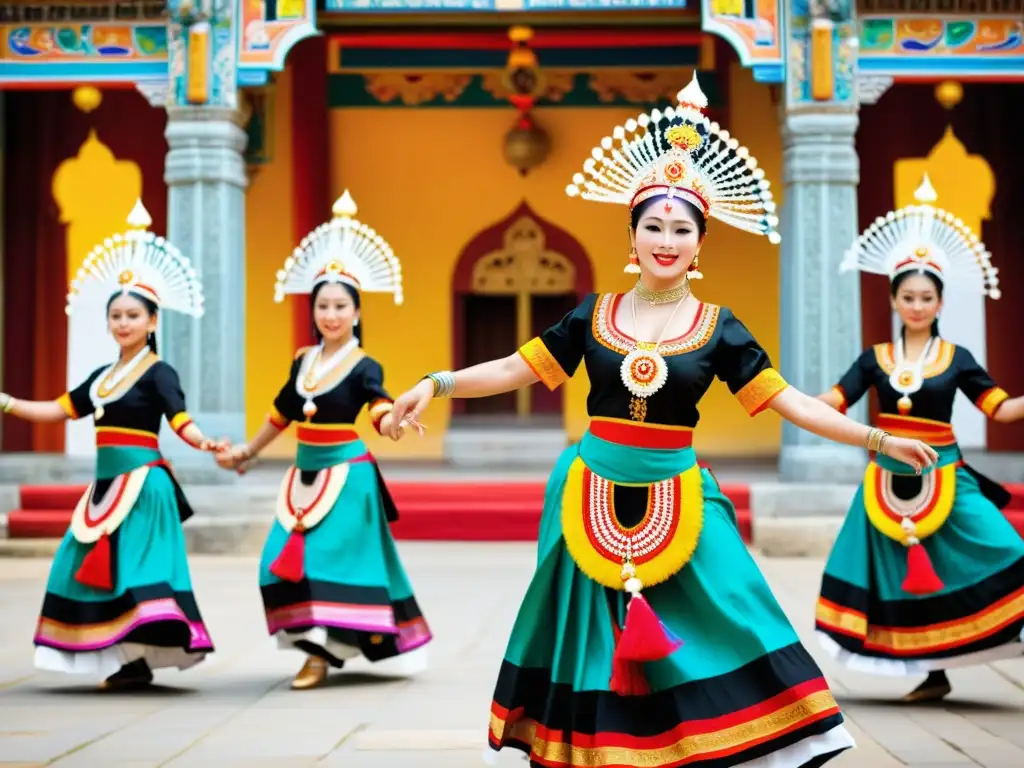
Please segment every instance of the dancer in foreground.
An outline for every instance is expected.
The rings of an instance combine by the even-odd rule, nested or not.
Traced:
[[[700,302],[691,292],[709,216],[778,242],[772,197],[753,158],[702,112],[708,103],[695,78],[678,96],[678,105],[614,128],[567,190],[570,195],[629,206],[632,249],[626,271],[640,276],[628,294],[590,295],[560,322],[511,356],[458,371],[432,374],[396,400],[393,417],[415,425],[433,396],[485,397],[541,382],[557,388],[585,362],[590,381],[588,432],[561,455],[549,480],[539,535],[537,568],[512,632],[492,701],[489,738],[493,751],[507,746],[526,752],[532,766],[662,766],[699,765],[789,768],[820,765],[855,745],[820,670],[800,642],[739,536],[733,508],[710,473],[699,466],[692,445],[698,403],[717,375],[752,416],[769,407],[800,426],[837,441],[878,449],[924,469],[936,454],[920,441],[895,438],[854,422],[785,384],[756,340],[729,309]]]
[[[334,205],[334,219],[310,234],[278,273],[276,301],[290,293],[308,295],[318,345],[299,350],[267,421],[249,442],[217,456],[223,468],[243,468],[293,422],[297,422],[298,447],[294,466],[286,474],[281,487],[276,518],[263,549],[259,579],[269,631],[281,648],[302,650],[308,656],[291,687],[304,690],[321,684],[331,666],[340,668],[346,660],[361,654],[375,662],[422,649],[404,666],[407,672],[424,665],[423,653],[432,636],[401,563],[388,524],[399,517],[374,460],[353,425],[365,405],[377,431],[399,440],[405,427],[399,423],[391,430],[392,401],[383,384],[383,368],[361,348],[360,292],[390,292],[398,305],[402,300],[400,263],[389,246],[374,230],[355,219],[355,204],[347,191]]]
[[[159,311],[177,311],[196,317],[202,316],[202,288],[187,259],[167,241],[144,230],[151,221],[139,202],[128,220],[131,229],[91,251],[71,286],[67,309],[106,303],[107,328],[121,349],[118,360],[93,372],[81,385],[53,401],[31,402],[0,394],[2,412],[39,423],[94,417],[97,452],[95,479],[79,502],[52,565],[35,637],[35,664],[39,669],[107,678],[101,687],[129,687],[151,683],[153,669],[164,667],[187,669],[214,650],[193,595],[182,524],[193,512],[159,450],[158,435],[164,417],[180,438],[203,452],[227,447],[205,438],[189,416],[177,372],[157,355],[156,331]]]
[[[928,676],[904,701],[939,700],[952,691],[945,669],[1024,654],[1024,543],[999,509],[1010,501],[1006,490],[965,465],[950,422],[956,393],[961,390],[988,418],[1011,423],[1024,417],[1024,396],[1010,399],[967,350],[940,338],[937,320],[946,286],[999,298],[998,281],[985,247],[960,220],[933,205],[938,197],[926,176],[912,205],[879,219],[855,241],[841,268],[888,275],[893,308],[903,321],[899,339],[864,351],[832,390],[819,398],[843,412],[874,386],[882,409],[876,425],[894,434],[922,439],[938,451],[938,468],[920,477],[902,462],[883,455],[872,460],[827,562],[816,612],[819,638],[826,649],[849,668],[876,674]]]

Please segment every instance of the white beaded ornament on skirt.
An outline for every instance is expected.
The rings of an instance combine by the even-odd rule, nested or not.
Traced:
[[[677,94],[678,105],[644,114],[617,127],[594,148],[581,173],[576,173],[565,193],[596,202],[624,204],[632,208],[650,196],[667,194],[693,203],[704,213],[736,228],[767,236],[772,243],[778,243],[776,208],[768,179],[750,152],[717,123],[710,120],[703,113],[709,102],[700,87],[695,73],[691,82]]]
[[[137,202],[128,218],[129,230],[106,239],[88,254],[72,282],[67,297],[66,314],[71,315],[76,304],[91,295],[100,294],[99,298],[102,302],[118,290],[135,292],[152,300],[163,311],[177,311],[197,318],[203,315],[203,290],[196,271],[185,256],[172,244],[164,238],[146,230],[152,221],[141,202]]]
[[[998,286],[997,269],[992,266],[990,254],[978,237],[962,220],[951,213],[932,205],[937,199],[937,195],[926,173],[915,194],[917,205],[910,205],[877,218],[857,239],[845,255],[840,268],[841,272],[855,270],[884,275],[891,280],[903,272],[922,270],[937,276],[948,288],[982,294],[994,299],[1001,298]]]
[[[361,292],[381,292],[393,294],[395,303],[400,305],[403,300],[401,266],[390,245],[372,228],[354,218],[357,208],[347,189],[332,208],[332,221],[321,225],[303,239],[278,273],[275,288],[275,302],[282,302],[286,294],[309,294],[321,282],[327,281],[348,283]]]

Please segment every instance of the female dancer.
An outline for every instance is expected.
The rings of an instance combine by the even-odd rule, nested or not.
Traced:
[[[286,293],[308,294],[318,345],[298,350],[287,381],[274,402],[267,421],[250,442],[218,455],[220,466],[242,469],[293,422],[298,422],[298,447],[294,467],[287,472],[281,487],[276,517],[262,553],[260,583],[269,631],[283,648],[299,648],[309,656],[291,686],[296,689],[310,689],[325,680],[329,666],[341,667],[346,659],[361,655],[375,662],[422,648],[432,637],[401,563],[387,523],[398,519],[396,509],[371,455],[352,424],[365,405],[376,430],[398,440],[405,425],[391,423],[392,400],[383,386],[383,368],[361,349],[360,291],[391,292],[397,305],[402,301],[400,264],[387,243],[374,230],[354,219],[357,210],[348,191],[334,204],[334,218],[307,237],[278,274],[276,301],[281,301]]]
[[[519,612],[498,678],[491,710],[489,739],[493,751],[507,746],[526,752],[533,766],[657,766],[700,765],[790,768],[821,765],[854,744],[822,674],[802,645],[740,538],[733,508],[711,474],[698,465],[691,443],[698,403],[717,375],[752,415],[770,407],[799,425],[837,441],[878,448],[924,468],[934,455],[923,443],[891,437],[850,420],[787,385],[744,325],[726,308],[702,303],[690,294],[709,215],[778,243],[770,191],[749,155],[701,113],[707,102],[695,79],[678,96],[678,106],[632,120],[605,139],[566,191],[594,201],[625,203],[630,209],[632,250],[627,270],[640,276],[630,293],[587,297],[576,310],[511,356],[458,371],[432,374],[396,400],[393,415],[413,425],[434,396],[483,397],[542,382],[553,388],[567,380],[584,360],[590,380],[590,427],[580,443],[565,450],[550,477],[540,529],[537,570]]]
[[[890,277],[892,302],[904,325],[896,343],[879,344],[863,353],[831,391],[819,397],[842,412],[874,386],[882,409],[876,425],[895,434],[923,439],[938,451],[938,468],[919,478],[893,457],[878,456],[870,463],[826,566],[816,612],[819,638],[826,649],[849,668],[880,674],[909,675],[928,673],[925,681],[903,699],[907,702],[940,699],[952,691],[944,670],[1024,653],[1024,543],[997,508],[1009,502],[1008,492],[964,464],[950,423],[956,390],[962,390],[989,418],[1008,423],[1024,417],[1024,396],[1010,399],[967,350],[940,338],[937,319],[946,285],[999,297],[998,282],[983,243],[957,218],[931,205],[937,198],[927,178],[915,195],[919,203],[882,217],[857,239],[842,265]]]
[[[1,395],[2,412],[39,423],[94,416],[97,451],[96,478],[80,500],[52,565],[35,637],[35,664],[39,669],[107,677],[101,687],[127,687],[151,683],[153,669],[165,667],[189,668],[214,650],[193,595],[181,525],[193,512],[158,449],[158,434],[163,417],[181,438],[202,452],[225,448],[204,437],[189,417],[177,372],[157,355],[155,334],[159,311],[174,310],[199,318],[202,314],[202,288],[187,260],[167,241],[141,229],[137,207],[128,223],[138,226],[89,253],[68,295],[68,313],[85,298],[105,300],[108,329],[120,347],[119,361],[94,371],[81,385],[54,401],[32,402]]]

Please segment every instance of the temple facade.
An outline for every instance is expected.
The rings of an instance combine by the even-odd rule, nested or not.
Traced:
[[[626,214],[565,197],[564,186],[609,127],[671,99],[696,71],[714,117],[750,148],[773,183],[781,212],[781,247],[713,223],[702,259],[701,299],[730,306],[767,348],[786,379],[808,393],[827,391],[866,345],[890,339],[892,320],[886,281],[838,273],[842,254],[863,226],[904,203],[927,170],[943,206],[964,219],[988,243],[1008,298],[994,302],[949,296],[942,318],[943,337],[968,346],[1010,393],[1024,392],[1024,371],[1013,365],[1012,329],[1024,323],[1015,216],[1024,205],[1008,171],[1022,166],[1020,81],[1024,81],[1024,0],[908,3],[702,0],[416,2],[361,0],[313,0],[0,5],[0,124],[3,130],[2,345],[0,388],[19,397],[54,398],[114,354],[101,317],[64,315],[66,283],[92,247],[125,228],[126,215],[140,198],[160,232],[190,258],[205,283],[207,313],[199,320],[167,316],[160,325],[161,353],[180,371],[193,415],[207,433],[243,440],[257,429],[286,374],[295,349],[311,339],[308,308],[302,299],[273,303],[275,272],[305,234],[329,218],[332,202],[347,188],[359,207],[358,217],[385,236],[402,262],[406,301],[364,297],[364,346],[385,366],[387,386],[397,394],[428,372],[504,355],[564,314],[586,292],[628,290]],[[430,408],[426,438],[392,443],[368,437],[378,456],[438,460],[487,456],[487,442],[558,449],[587,426],[583,371],[555,394],[542,389],[477,401],[438,402]],[[777,456],[785,480],[855,476],[863,465],[862,451],[828,445],[768,414],[751,421],[718,384],[703,402],[697,449],[709,456]],[[3,450],[90,454],[91,434],[81,425],[35,425],[7,420],[2,427]],[[965,401],[954,420],[963,445],[996,451],[1024,451],[1024,434],[986,423]],[[294,448],[283,438],[273,448],[282,457]],[[851,413],[866,420],[870,402]],[[527,425],[534,437],[517,444]]]

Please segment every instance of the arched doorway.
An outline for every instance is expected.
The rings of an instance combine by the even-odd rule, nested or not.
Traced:
[[[592,291],[593,277],[589,258],[580,243],[567,232],[540,218],[523,202],[505,219],[475,235],[460,254],[453,279],[453,338],[454,364],[459,368],[505,356],[556,322],[575,307],[584,295]],[[532,387],[515,393],[480,399],[461,399],[453,401],[453,417],[460,422],[497,423],[527,420],[561,422],[562,391],[551,392],[542,387]]]

